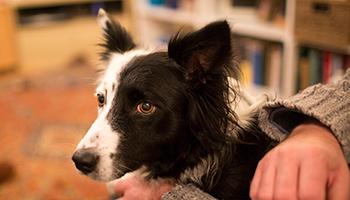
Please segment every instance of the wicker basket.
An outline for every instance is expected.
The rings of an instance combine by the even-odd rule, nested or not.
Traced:
[[[325,46],[330,48],[345,49],[349,49],[350,43],[350,0],[297,0],[296,11],[296,23],[295,28],[297,40],[301,43],[305,43],[312,44],[319,46]]]

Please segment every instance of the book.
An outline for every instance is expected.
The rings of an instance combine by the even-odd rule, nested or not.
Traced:
[[[311,85],[319,83],[323,83],[325,84],[330,83],[334,83],[342,78],[347,68],[350,68],[350,56],[342,54],[334,53],[327,51],[323,51],[315,49],[310,48],[300,47],[300,53],[298,63],[297,89],[303,89]]]
[[[310,68],[310,60],[308,54],[308,49],[304,48],[301,48],[300,52],[300,56],[298,64],[298,83],[297,88],[300,89],[304,89],[309,86],[310,82],[311,75],[310,74],[311,69]]]
[[[240,67],[242,75],[242,77],[241,81],[244,85],[248,87],[251,86],[251,85],[253,81],[253,77],[252,66],[249,60],[243,60],[242,62],[241,60]]]
[[[268,75],[266,76],[268,77],[267,82],[266,82],[268,86],[278,91],[280,90],[281,75],[282,63],[282,47],[279,45],[273,45],[270,49],[267,56],[268,56],[270,61],[268,64],[270,65],[266,65],[267,70],[266,71]]]
[[[267,86],[274,90],[274,91],[279,92],[280,88],[283,61],[283,49],[282,45],[277,43],[271,42],[262,41],[254,39],[242,37],[235,38],[236,43],[234,51],[235,53],[235,57],[239,64],[241,73],[243,74],[241,81],[244,85],[249,86],[254,85],[263,86]]]
[[[341,79],[344,73],[343,64],[343,59],[341,55],[337,54],[332,54],[331,65],[331,77],[330,82],[335,82]]]
[[[311,85],[319,83],[322,81],[322,65],[321,58],[322,60],[321,53],[321,52],[315,49],[309,49],[308,55],[309,59],[310,73],[309,84],[307,85]]]
[[[250,54],[250,59],[252,64],[253,74],[253,83],[257,85],[264,85],[264,75],[265,77],[264,70],[264,58],[263,54],[264,52],[263,45],[260,43],[256,41],[252,41],[251,43]]]
[[[157,6],[164,5],[165,4],[165,0],[149,0],[149,3],[153,6]]]
[[[236,39],[235,37],[236,44],[234,49],[235,59],[239,64],[241,74],[242,72],[241,83],[242,83],[246,86],[250,87],[252,83],[253,85],[253,69],[251,60],[251,56],[252,40],[244,37],[237,37]]]
[[[331,62],[332,64],[331,57],[331,53],[326,51],[323,52],[323,57],[322,70],[323,68],[322,77],[322,82],[326,84],[327,83],[329,83],[331,76],[332,71],[331,67],[332,69]]]

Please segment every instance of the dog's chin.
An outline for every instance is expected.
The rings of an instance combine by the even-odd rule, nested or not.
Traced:
[[[93,171],[95,172],[92,172],[88,174],[83,174],[94,180],[104,182],[109,182],[119,178],[125,175],[127,173],[125,172],[120,172],[122,171],[114,172],[110,175],[104,174],[106,173],[97,172]]]

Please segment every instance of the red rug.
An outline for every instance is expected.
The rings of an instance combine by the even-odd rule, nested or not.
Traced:
[[[96,76],[94,72],[83,70],[76,70],[65,73],[57,73],[28,79],[21,78],[14,80],[0,80],[0,161],[14,166],[14,177],[0,184],[0,199],[26,199],[30,200],[53,199],[95,199],[108,200],[108,194],[104,184],[93,181],[77,172],[71,160],[71,156],[76,145],[85,133],[96,116],[96,101],[93,95],[94,87],[90,78]]]

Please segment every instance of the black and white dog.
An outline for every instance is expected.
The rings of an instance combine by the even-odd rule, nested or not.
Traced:
[[[257,125],[257,109],[262,101],[254,105],[242,107],[242,93],[237,85],[231,85],[238,77],[238,70],[233,63],[230,27],[226,21],[214,22],[195,32],[184,34],[178,34],[171,39],[168,45],[168,51],[155,52],[139,49],[124,28],[110,19],[104,11],[100,10],[98,19],[104,34],[104,40],[102,58],[107,66],[96,90],[98,105],[98,117],[79,144],[72,158],[77,168],[83,173],[96,180],[109,181],[119,178],[128,173],[139,173],[144,175],[146,179],[157,179],[161,178],[172,179],[181,184],[191,183],[220,199],[248,199],[250,182],[259,159],[272,147],[274,142],[263,134]]]

